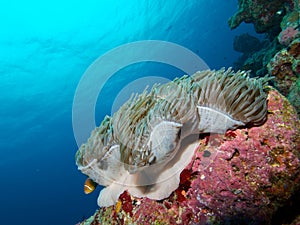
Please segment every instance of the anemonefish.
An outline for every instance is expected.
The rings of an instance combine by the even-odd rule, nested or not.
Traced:
[[[84,184],[84,192],[85,194],[89,194],[93,192],[95,189],[97,185],[97,183],[92,180],[93,179],[87,178]]]

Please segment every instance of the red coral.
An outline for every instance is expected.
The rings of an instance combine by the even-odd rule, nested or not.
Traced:
[[[191,175],[191,171],[187,169],[185,169],[181,172],[180,177],[180,185],[186,188],[189,188],[190,184]]]
[[[132,213],[133,207],[131,197],[128,193],[129,192],[125,191],[120,195],[119,199],[122,201],[122,208],[125,212],[130,214],[130,216],[134,215]]]
[[[234,131],[230,130],[229,130],[225,133],[225,137],[229,139],[234,139],[237,135]]]
[[[175,192],[177,196],[177,201],[180,202],[180,203],[185,201],[186,200],[185,191],[180,188],[175,191]]]
[[[175,192],[177,197],[177,201],[181,203],[182,202],[186,201],[186,193],[190,187],[191,183],[192,174],[191,172],[193,171],[186,169],[185,169],[181,172],[180,177],[180,183],[178,188]]]

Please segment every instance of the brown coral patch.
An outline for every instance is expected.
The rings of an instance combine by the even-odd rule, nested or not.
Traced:
[[[288,50],[289,54],[293,56],[294,58],[299,59],[300,59],[300,38],[296,39],[289,45]]]

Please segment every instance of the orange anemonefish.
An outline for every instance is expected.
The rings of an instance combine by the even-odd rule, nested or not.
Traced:
[[[93,179],[87,178],[84,184],[84,192],[85,194],[89,194],[93,192],[95,189],[97,185],[97,183],[92,180]]]

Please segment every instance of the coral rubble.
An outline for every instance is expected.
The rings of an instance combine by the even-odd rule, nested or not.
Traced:
[[[118,202],[113,206],[100,208],[92,217],[81,223],[81,225],[95,224],[269,224],[272,216],[280,206],[282,206],[299,187],[300,183],[300,124],[295,111],[286,98],[272,88],[268,95],[268,119],[262,126],[252,127],[247,127],[233,131],[227,131],[225,135],[202,135],[192,160],[180,175],[180,186],[167,198],[157,201],[146,198],[135,198],[126,191],[120,196]]]

